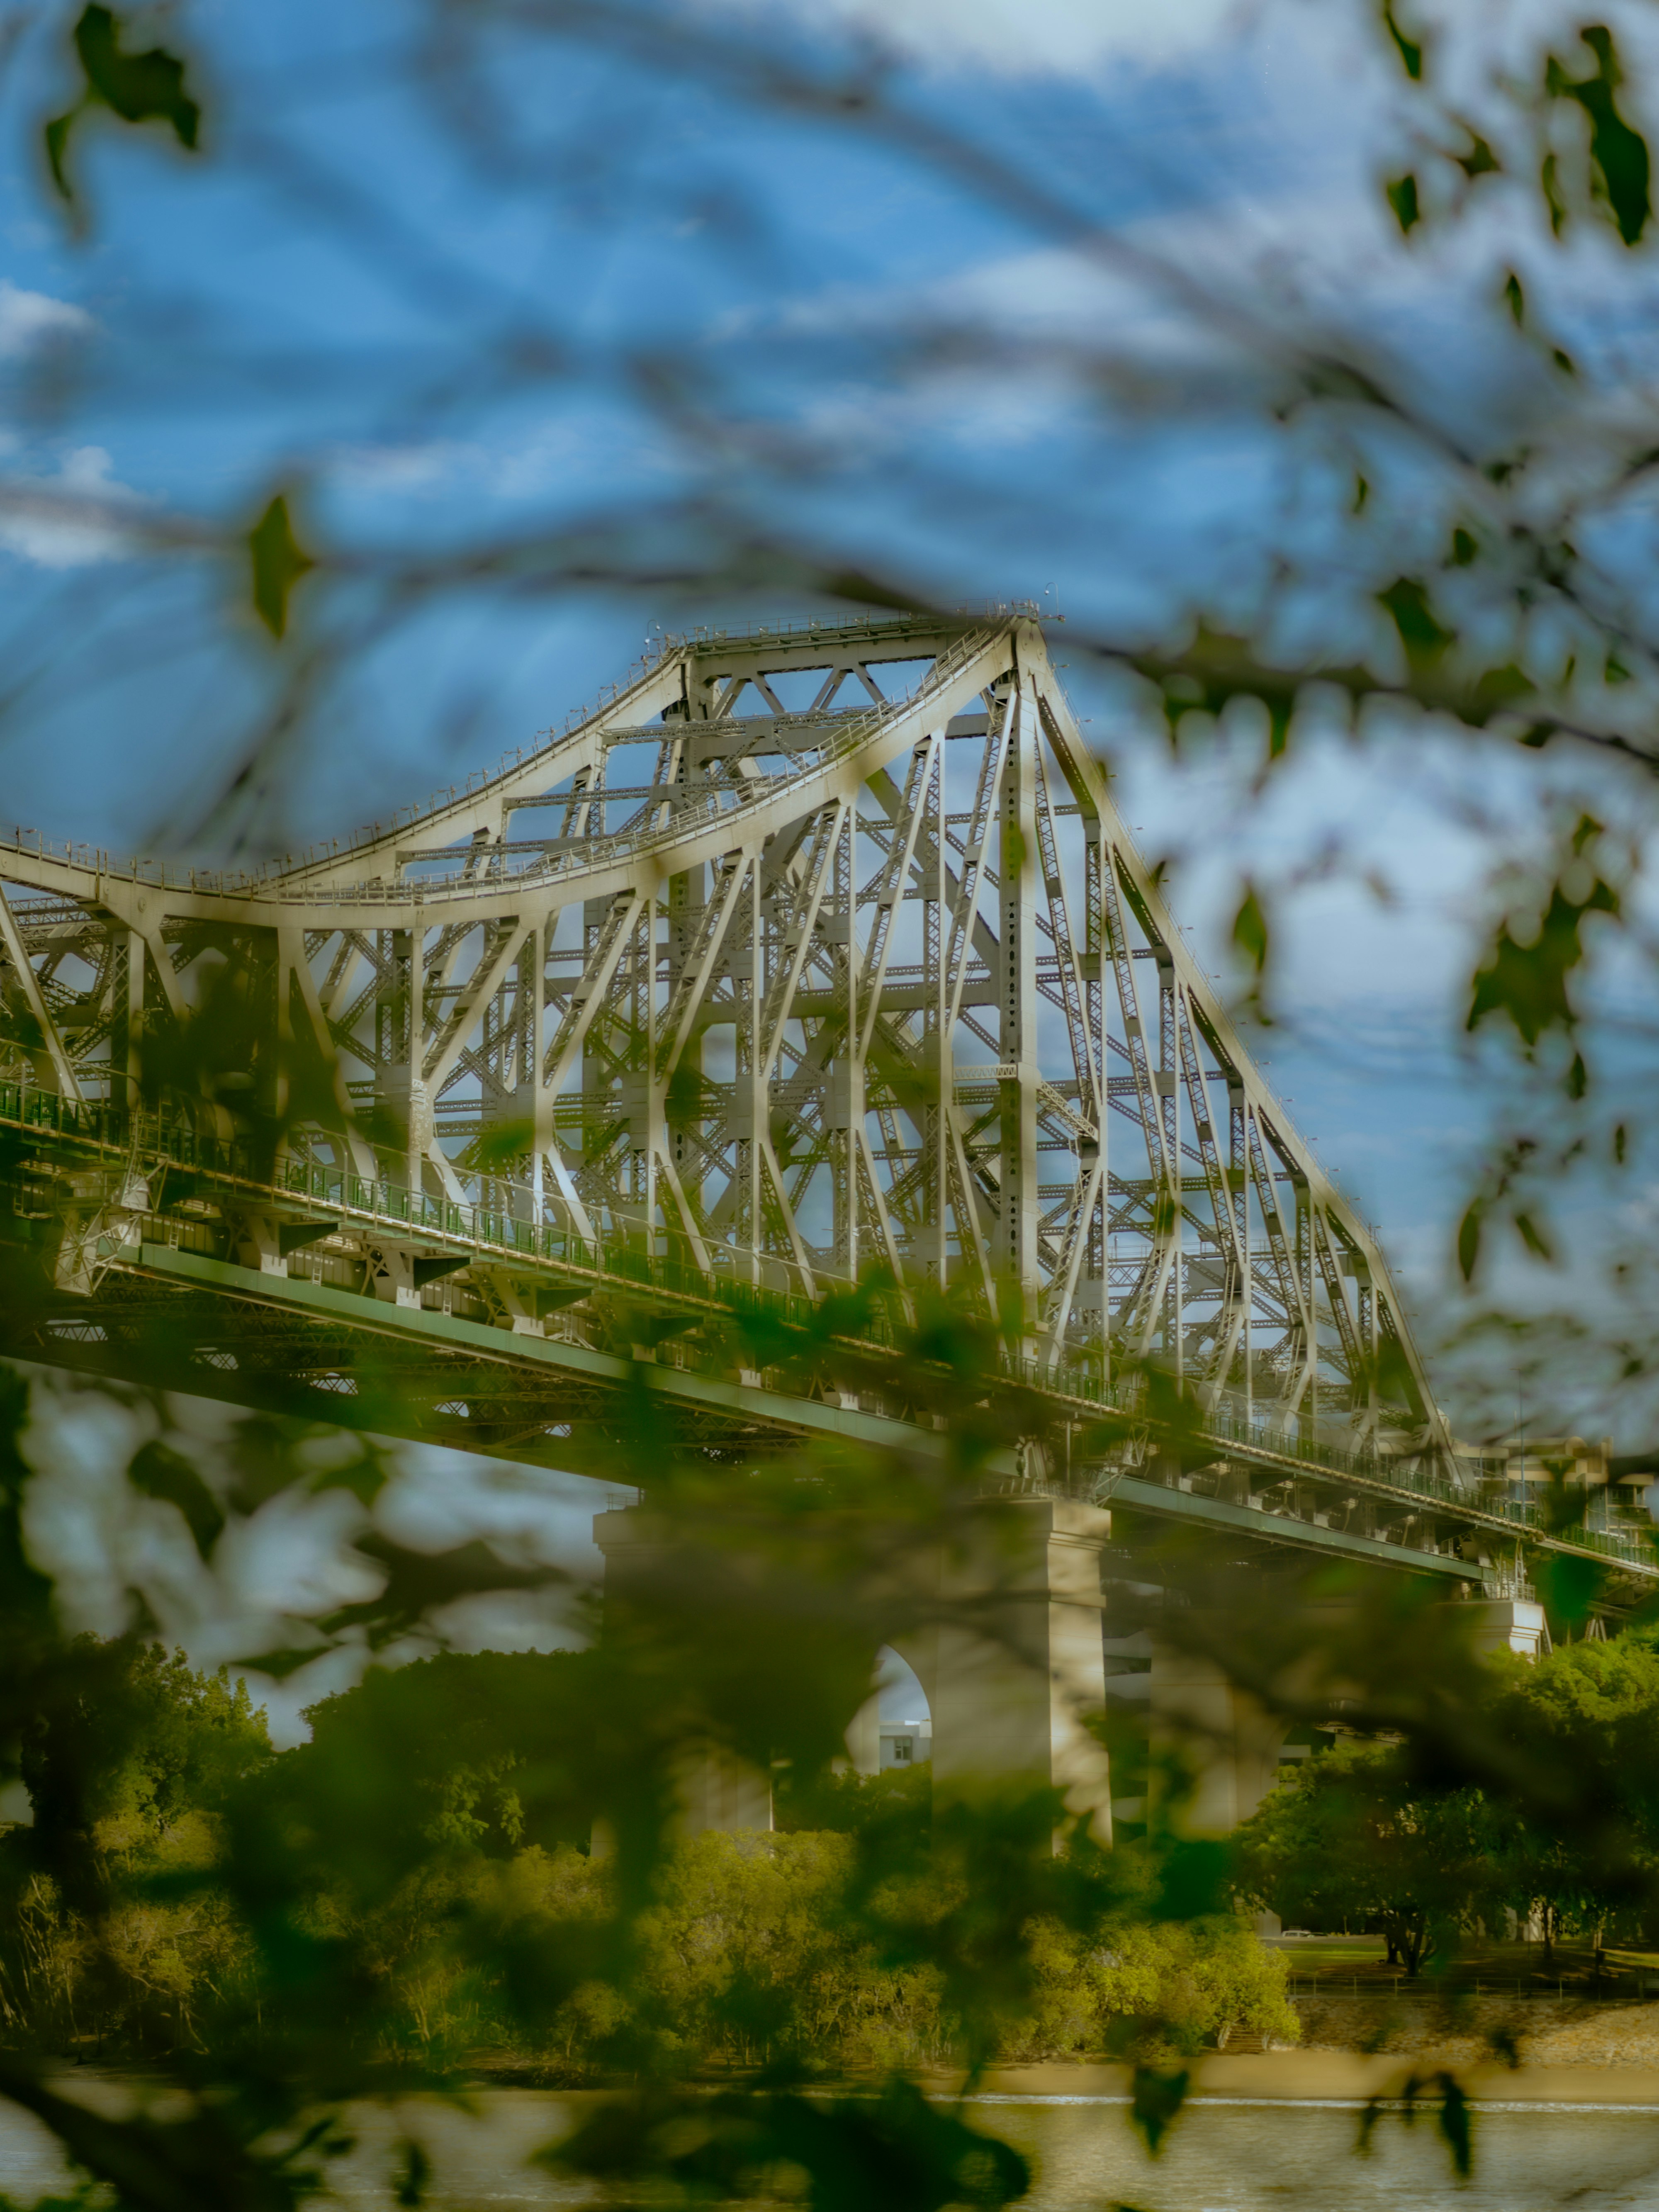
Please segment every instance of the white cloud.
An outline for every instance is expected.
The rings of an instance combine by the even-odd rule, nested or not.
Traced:
[[[819,27],[830,21],[939,70],[969,69],[1007,76],[1089,72],[1114,59],[1161,63],[1213,43],[1245,19],[1241,0],[1163,0],[1154,7],[1141,0],[788,0],[797,12]],[[703,3],[752,12],[757,0],[703,0]]]
[[[412,493],[446,486],[458,477],[475,476],[486,463],[482,449],[476,445],[441,439],[398,445],[359,444],[337,448],[331,456],[337,481],[351,489],[374,492]]]
[[[0,545],[40,567],[64,569],[121,557],[130,550],[130,540],[119,524],[119,508],[137,502],[141,495],[112,477],[111,455],[100,446],[75,448],[64,457],[55,477],[19,473],[0,480]]]
[[[7,280],[0,279],[0,359],[17,358],[46,339],[84,335],[93,328],[92,319],[81,308],[44,294],[18,288]]]
[[[419,497],[451,495],[458,489],[479,489],[489,496],[509,501],[542,496],[560,490],[604,495],[626,478],[656,477],[673,467],[673,456],[665,441],[643,429],[636,418],[613,410],[548,420],[514,441],[490,443],[441,439],[393,445],[356,444],[336,447],[325,456],[342,489],[370,496]]]

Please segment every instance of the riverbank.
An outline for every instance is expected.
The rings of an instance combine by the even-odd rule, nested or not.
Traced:
[[[1300,2052],[1366,2053],[1420,2062],[1426,2059],[1462,2067],[1516,2057],[1527,2067],[1659,2070],[1659,2003],[1493,1996],[1437,1997],[1325,1996],[1292,2000],[1303,2028]]]
[[[1398,2094],[1409,2071],[1435,2063],[1433,2054],[1397,2055],[1314,2048],[1237,2054],[1206,2053],[1191,2062],[1194,2100],[1359,2104]],[[1659,2065],[1629,2063],[1539,2064],[1524,2062],[1516,2068],[1493,2062],[1488,2052],[1481,2063],[1444,2057],[1440,2062],[1455,2067],[1464,2091],[1481,2104],[1550,2105],[1659,2109]],[[1062,2100],[1128,2099],[1132,2070],[1104,2063],[1001,2067],[990,2070],[979,2087],[983,2096]]]

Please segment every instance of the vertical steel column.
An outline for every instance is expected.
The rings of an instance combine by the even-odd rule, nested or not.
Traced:
[[[1242,1340],[1243,1354],[1245,1423],[1248,1430],[1253,1420],[1253,1346],[1252,1327],[1255,1287],[1254,1256],[1251,1235],[1249,1182],[1245,1117],[1247,1109],[1243,1086],[1230,1078],[1227,1086],[1230,1119],[1229,1170],[1230,1202],[1235,1206],[1243,1269],[1240,1293],[1243,1301]]]
[[[139,1108],[145,994],[145,943],[141,933],[130,929],[126,932],[125,1032],[125,1084],[128,1109],[136,1114]]]
[[[1314,1255],[1314,1194],[1304,1176],[1298,1176],[1292,1187],[1297,1194],[1297,1257],[1301,1272],[1301,1290],[1307,1304],[1307,1395],[1303,1400],[1303,1431],[1311,1442],[1318,1431],[1318,1261]]]
[[[532,995],[529,1013],[529,1065],[520,1076],[529,1085],[528,1103],[532,1126],[532,1183],[533,1210],[538,1228],[546,1218],[545,1164],[548,1149],[557,1143],[551,1097],[543,1080],[548,1043],[546,970],[556,917],[551,915],[534,923],[530,939]]]
[[[599,1050],[599,1036],[604,1016],[596,1009],[591,1010],[582,1002],[587,1022],[580,1032],[578,1095],[581,1103],[577,1146],[579,1158],[576,1172],[586,1195],[586,1207],[597,1234],[600,1230],[603,1202],[596,1179],[590,1182],[601,1125],[599,1096],[603,1085],[603,1065]],[[582,903],[582,972],[589,973],[603,934],[605,917],[612,902],[608,899],[585,899]]]
[[[1022,1310],[1022,1355],[1030,1356],[1039,1322],[1042,1294],[1037,1243],[1041,1212],[1036,1144],[1037,1090],[1039,1076],[1036,968],[1037,926],[1036,885],[1039,849],[1036,811],[1036,718],[1022,681],[1011,704],[1013,724],[1002,768],[1000,799],[1000,973],[1001,1133],[997,1262],[1000,1274],[1019,1291]]]
[[[639,1191],[644,1224],[644,1249],[648,1255],[662,1249],[658,1217],[659,1163],[666,1149],[665,1085],[656,1080],[659,1019],[665,1009],[661,1002],[658,971],[658,900],[654,893],[642,899],[635,941],[637,1032],[644,1040],[644,1060],[640,1073],[644,1119],[643,1139],[642,1186]]]
[[[673,1004],[703,927],[707,899],[708,867],[706,863],[670,877],[665,892],[665,915],[664,1003]],[[678,1063],[678,1092],[681,1100],[700,1095],[703,1063],[703,1039],[702,1027],[696,1027],[688,1039]],[[677,1178],[684,1189],[693,1149],[678,1112],[665,1118],[665,1133]],[[676,780],[684,781],[684,742],[678,747],[680,771]]]
[[[404,936],[407,964],[408,1043],[407,1184],[412,1207],[416,1206],[423,1188],[423,1166],[427,1133],[427,1097],[424,1082],[424,932],[418,916],[414,929]]]
[[[1177,1387],[1184,1382],[1184,1222],[1180,1124],[1179,1029],[1180,1014],[1173,963],[1165,947],[1159,945],[1157,964],[1159,985],[1159,1060],[1158,1109],[1164,1127],[1169,1180],[1163,1208],[1166,1217],[1163,1231],[1168,1241],[1169,1267],[1166,1310],[1170,1317],[1164,1351],[1172,1356]]]
[[[769,977],[766,970],[761,855],[757,854],[731,929],[739,937],[747,934],[750,946],[747,1001],[736,1029],[738,1065],[736,1070],[738,1121],[736,1166],[740,1177],[739,1237],[749,1247],[748,1278],[755,1285],[761,1281],[760,1254],[765,1243],[763,1188],[763,1136],[767,1127],[767,1089],[764,1079],[763,1022]]]
[[[1084,992],[1086,1020],[1095,1044],[1099,1090],[1096,1108],[1100,1183],[1097,1206],[1098,1247],[1099,1344],[1103,1388],[1111,1381],[1109,1122],[1110,1119],[1110,1049],[1108,1042],[1104,885],[1113,865],[1106,823],[1103,817],[1085,816],[1085,945]],[[1088,1228],[1090,1265],[1094,1261],[1096,1232],[1091,1224]]]
[[[932,1251],[927,1262],[941,1294],[949,1287],[950,1159],[953,1054],[949,1014],[951,988],[947,969],[950,873],[947,863],[947,740],[941,735],[927,799],[926,836],[931,840],[932,867],[921,872],[923,978],[931,993],[925,1012],[923,1062],[933,1082],[933,1104],[927,1113],[923,1139],[929,1146],[929,1171],[923,1206],[931,1212]]]
[[[826,1135],[834,1177],[836,1267],[848,1277],[856,1279],[860,1258],[857,1132],[862,1121],[863,1096],[862,1071],[856,1054],[860,1011],[858,982],[860,961],[857,909],[857,809],[848,806],[836,862],[838,926],[844,915],[845,1027],[826,1072]]]

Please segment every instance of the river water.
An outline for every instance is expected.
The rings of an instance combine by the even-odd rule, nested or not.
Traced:
[[[1016,2144],[1035,2166],[1030,2212],[1421,2212],[1444,2205],[1476,2212],[1604,2212],[1604,2207],[1659,2208],[1659,2110],[1534,2104],[1483,2106],[1476,2112],[1474,2175],[1459,2185],[1431,2124],[1384,2117],[1368,2158],[1356,2158],[1357,2106],[1212,2100],[1190,2107],[1153,2160],[1131,2130],[1122,2103],[1097,2098],[984,2098],[972,2106],[976,2124]],[[604,2203],[588,2185],[558,2180],[524,2164],[530,2152],[561,2135],[576,2114],[575,2101],[552,2093],[506,2090],[480,2098],[476,2113],[364,2111],[354,2117],[357,2147],[336,2169],[331,2202],[362,2212],[392,2212],[391,2154],[407,2123],[434,2158],[434,2212],[465,2212],[465,2208],[571,2208]],[[51,2139],[27,2118],[0,2105],[0,2192],[23,2205],[63,2184],[65,2171]]]

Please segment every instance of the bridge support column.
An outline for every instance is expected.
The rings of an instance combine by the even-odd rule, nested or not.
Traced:
[[[873,1776],[880,1771],[879,1696],[872,1696],[861,1706],[847,1730],[848,1764],[852,1771],[861,1776]]]
[[[1474,1616],[1474,1636],[1476,1648],[1484,1653],[1508,1650],[1533,1661],[1548,1653],[1552,1647],[1544,1608],[1537,1601],[1512,1599],[1484,1599],[1472,1601],[1466,1609]]]
[[[1088,1725],[1106,1710],[1100,1559],[1112,1526],[1109,1512],[1066,1498],[1024,1498],[985,1501],[976,1541],[969,1556],[945,1565],[940,1595],[952,1617],[939,1628],[932,1655],[902,1649],[924,1683],[933,1711],[933,1771],[936,1798],[990,1784],[1058,1787],[1072,1813],[1085,1815],[1097,1841],[1111,1839],[1109,1765],[1105,1747]]]
[[[1149,1784],[1156,1787],[1158,1752],[1173,1753],[1194,1771],[1196,1784],[1182,1825],[1194,1834],[1223,1834],[1251,1815],[1275,1779],[1285,1724],[1232,1682],[1218,1662],[1154,1638],[1150,1681],[1150,1739],[1155,1764]]]
[[[774,1826],[770,1775],[718,1743],[689,1744],[676,1772],[682,1833],[689,1837],[710,1830],[769,1832]],[[604,1512],[594,1518],[593,1537],[605,1560],[605,1612],[651,1604],[653,1599],[673,1599],[663,1579],[671,1553],[647,1513],[634,1509]]]

